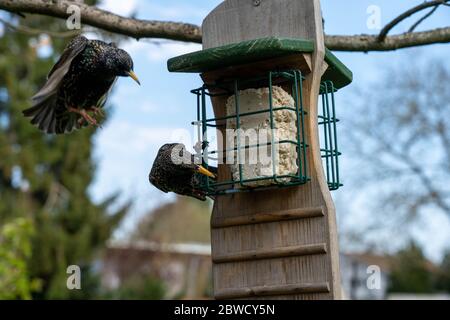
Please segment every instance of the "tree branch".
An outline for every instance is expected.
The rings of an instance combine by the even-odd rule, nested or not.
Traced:
[[[421,18],[408,29],[409,34],[410,33],[414,31],[417,27],[419,25],[425,20],[433,14],[439,7],[439,5],[436,5],[436,6]]]
[[[158,38],[197,43],[201,43],[201,30],[199,26],[183,23],[149,20],[143,20],[123,17],[98,8],[81,3],[76,3],[65,0],[0,0],[0,9],[15,13],[27,13],[38,14],[65,19],[69,16],[66,9],[71,5],[77,5],[80,9],[82,23],[111,32],[135,38]],[[422,32],[408,33],[385,37],[384,41],[379,41],[379,37],[375,35],[331,36],[325,36],[325,44],[330,50],[343,51],[386,51],[409,47],[426,45],[436,43],[450,43],[450,27]],[[441,0],[427,3],[428,7],[432,3],[445,1]]]
[[[16,13],[31,13],[66,19],[71,15],[66,10],[71,6],[75,5],[80,8],[81,18],[81,22],[85,24],[118,34],[132,37],[137,39],[142,38],[162,38],[181,41],[201,43],[201,31],[199,27],[195,25],[183,23],[167,22],[151,20],[142,20],[123,17],[98,8],[81,3],[63,0],[56,1],[42,0],[0,0],[0,9]]]
[[[34,35],[46,34],[52,37],[59,38],[73,37],[81,33],[81,30],[72,30],[60,32],[53,31],[49,31],[38,29],[30,28],[23,25],[15,25],[1,18],[0,19],[0,23],[1,23],[7,27],[18,32],[33,36]]]
[[[384,41],[389,31],[402,21],[416,13],[430,7],[437,6],[445,3],[449,1],[450,0],[437,0],[435,1],[425,2],[410,9],[400,15],[393,20],[384,27],[380,32],[380,33],[377,40],[381,42]]]
[[[340,51],[361,51],[365,52],[372,51],[388,51],[405,48],[419,46],[428,45],[438,43],[450,43],[450,27],[446,27],[423,32],[405,33],[392,36],[388,36],[381,42],[379,41],[377,36],[369,35],[343,36],[325,36],[325,45],[331,50]]]

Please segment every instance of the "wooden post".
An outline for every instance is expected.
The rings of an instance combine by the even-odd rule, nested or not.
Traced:
[[[307,112],[306,135],[309,146],[308,151],[309,174],[311,181],[301,186],[274,190],[232,194],[217,197],[214,203],[211,225],[214,295],[216,299],[237,298],[316,299],[339,299],[341,290],[340,283],[338,245],[335,209],[324,174],[320,152],[317,119],[317,106],[321,78],[327,67],[324,59],[325,51],[320,4],[319,0],[226,0],[212,11],[203,22],[203,50],[243,41],[274,36],[305,39],[314,41],[314,50],[310,55],[298,54],[296,59],[282,60],[292,67],[309,65],[310,69],[303,84],[304,104]],[[212,99],[216,117],[224,114],[224,100]],[[217,70],[201,74],[205,82],[217,77]],[[279,66],[281,59],[269,63],[273,69]]]
[[[318,130],[318,99],[322,81],[332,82],[335,89],[340,89],[352,82],[352,74],[324,45],[320,0],[226,0],[210,13],[203,22],[203,50],[172,58],[168,62],[169,72],[200,72],[204,82],[209,85],[228,79],[252,78],[256,76],[267,75],[269,71],[284,70],[300,70],[304,78],[302,85],[303,98],[302,102],[306,115],[303,127],[307,144],[307,175],[311,180],[302,185],[220,195],[215,198],[211,223],[214,294],[216,298],[336,299],[340,299],[340,284],[338,243],[335,210],[322,164]],[[215,117],[220,118],[226,116],[227,96],[214,95],[211,99]],[[218,183],[231,179],[230,166],[226,164],[218,164]],[[219,124],[220,136],[224,137],[224,126]],[[283,86],[284,90],[293,95],[292,88]],[[223,147],[218,140],[218,149],[222,151]]]

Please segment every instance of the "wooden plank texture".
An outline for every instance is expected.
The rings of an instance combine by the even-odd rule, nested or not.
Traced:
[[[264,296],[283,295],[289,295],[303,293],[327,293],[330,291],[328,283],[302,283],[304,284],[285,285],[263,286],[242,288],[230,289],[226,289],[221,291],[217,293],[215,297],[218,299],[231,299],[247,297],[248,298]]]
[[[324,215],[321,207],[316,207],[314,208],[304,208],[292,209],[284,211],[273,213],[263,212],[265,213],[256,213],[251,215],[247,215],[235,217],[213,217],[211,224],[211,228],[221,228],[241,225],[254,224],[286,220],[291,220],[303,218],[319,217]]]
[[[311,244],[292,246],[288,247],[270,248],[266,248],[258,250],[241,251],[236,253],[218,255],[212,257],[213,263],[224,263],[254,260],[267,259],[271,259],[285,257],[298,256],[316,254],[322,254],[326,253],[326,244],[323,243],[319,244]]]
[[[315,7],[314,1],[277,0],[260,0],[259,5],[255,5],[253,0],[228,0],[223,2],[210,13],[204,20],[202,24],[203,36],[202,41],[203,49],[206,49],[243,41],[269,37],[299,38],[315,42],[316,30],[313,25],[315,17],[314,15]]]
[[[308,146],[307,154],[309,182],[301,186],[222,195],[215,198],[211,223],[212,255],[216,260],[213,264],[213,279],[215,298],[290,299],[340,299],[340,283],[338,247],[335,211],[322,166],[317,120],[318,97],[321,79],[328,66],[325,60],[326,51],[323,39],[322,20],[319,0],[261,0],[257,7],[252,0],[226,0],[207,16],[203,23],[203,48],[206,49],[266,37],[297,38],[309,40],[314,43],[314,52],[289,56],[289,62],[286,57],[272,58],[269,66],[288,65],[302,70],[305,77],[303,84],[303,103],[306,111],[305,128]],[[212,101],[215,117],[225,116],[226,97],[212,97]],[[310,254],[284,254],[291,249],[318,245],[323,244],[325,253],[318,249]],[[218,79],[226,73],[229,67],[219,70],[204,72],[201,77],[207,83]],[[263,72],[265,68],[255,65],[251,68],[232,71],[243,77]],[[218,165],[218,181],[229,178],[228,165]]]

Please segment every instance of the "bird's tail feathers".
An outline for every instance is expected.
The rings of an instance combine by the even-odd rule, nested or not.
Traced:
[[[76,117],[69,114],[63,117],[57,115],[56,97],[51,96],[46,99],[38,102],[30,108],[23,110],[23,115],[32,118],[31,123],[36,126],[42,131],[49,134],[60,134],[67,133],[71,132],[74,128],[78,128],[77,121]]]

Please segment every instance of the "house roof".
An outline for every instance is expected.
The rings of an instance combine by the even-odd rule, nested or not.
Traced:
[[[111,250],[117,249],[120,250],[138,250],[154,252],[165,253],[176,253],[181,254],[200,255],[211,256],[211,247],[209,244],[195,243],[162,243],[150,241],[145,241],[139,240],[137,241],[128,242],[124,241],[117,241],[109,242],[107,247]]]
[[[385,255],[381,255],[367,252],[365,253],[343,253],[343,255],[352,260],[367,265],[376,265],[380,267],[384,272],[390,272],[393,267],[393,263],[396,256]],[[425,266],[428,271],[433,273],[438,271],[438,267],[430,261],[427,260]]]
[[[373,254],[374,253],[344,253],[343,255],[348,258],[354,261],[356,261],[362,264],[369,265],[375,265],[379,266],[382,270],[386,272],[390,272],[392,267],[392,259],[390,256]]]

